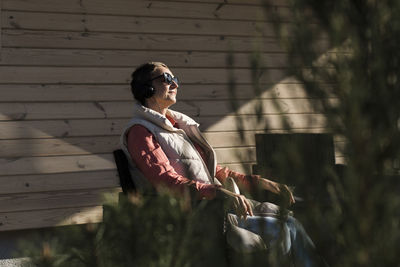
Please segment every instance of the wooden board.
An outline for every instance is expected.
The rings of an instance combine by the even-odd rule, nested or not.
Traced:
[[[30,156],[43,156],[74,155],[109,153],[109,152],[119,148],[119,135],[115,135],[113,136],[101,136],[79,137],[54,138],[50,139],[47,138],[43,139],[24,139],[0,140],[0,157],[21,157],[29,155]]]
[[[16,84],[0,84],[0,102],[73,102],[116,101],[133,101],[133,97],[129,85],[116,84],[110,85],[82,85],[66,84],[62,85],[54,84],[28,84],[24,85]],[[235,96],[237,100],[254,99],[257,95],[259,99],[277,99],[308,98],[307,93],[301,85],[296,83],[280,83],[276,84],[265,84],[261,86],[261,91],[258,96],[252,85],[239,84],[235,88]],[[199,101],[202,100],[229,100],[233,98],[231,93],[227,84],[210,84],[206,85],[196,84],[184,84],[179,88],[178,101],[193,100]]]
[[[206,138],[209,142],[214,148],[226,148],[249,147],[255,147],[255,134],[265,133],[266,132],[261,130],[257,131],[248,131],[246,130],[241,133],[237,132],[205,132],[204,134]],[[313,128],[309,129],[297,129],[292,133],[326,133],[328,129],[322,128]],[[335,143],[335,150],[343,150],[344,142],[340,137],[335,137],[334,139]],[[270,130],[269,133],[285,133],[285,130]]]
[[[107,153],[119,148],[119,135],[113,135],[109,136],[70,137],[58,138],[45,138],[0,140],[0,157],[17,158],[27,156],[49,156],[72,155],[81,155]],[[254,136],[258,133],[262,133],[265,131],[245,131],[241,133],[234,131],[232,132],[207,132],[203,134],[214,148],[225,148],[242,147],[255,146]],[[322,128],[308,129],[301,131],[297,130],[296,132],[303,132],[322,133]],[[340,150],[342,151],[345,143],[343,140],[335,139],[335,143],[340,144]]]
[[[124,119],[88,120],[61,120],[27,121],[20,121],[0,122],[0,139],[11,139],[34,138],[49,138],[56,137],[79,136],[93,136],[116,135],[121,134],[123,127],[129,122],[129,117]]]
[[[113,198],[114,203],[118,200],[118,192],[111,192],[114,190],[108,189],[104,190],[94,189],[92,190],[57,191],[35,193],[25,194],[27,193],[19,194],[14,194],[0,195],[0,213],[21,211],[25,211],[45,209],[54,209],[65,208],[82,207],[102,205],[105,201],[105,194],[109,193],[109,196]]]
[[[66,172],[82,172],[81,176],[87,171],[100,171],[115,170],[116,168],[112,154],[91,154],[89,155],[68,155],[58,156],[36,157],[6,158],[0,159],[0,171],[1,175],[16,175],[39,174],[46,174]],[[221,158],[220,163],[235,163],[239,162],[239,156],[243,156],[246,162],[255,160],[255,155],[245,154],[250,149],[255,149],[254,148],[243,148],[216,148],[217,155]]]
[[[83,176],[85,171],[114,170],[116,167],[111,154],[92,154],[90,155],[58,156],[38,157],[4,158],[0,160],[0,173],[3,175],[15,175],[38,174],[46,174],[64,172],[82,172]],[[254,152],[254,148],[248,147],[242,148],[217,148],[216,151],[221,163],[233,163],[244,162],[255,161],[255,153],[246,153],[250,150]]]
[[[174,107],[178,110],[193,117],[208,116],[215,116],[232,115],[236,114],[241,115],[269,115],[286,114],[289,116],[292,114],[309,114],[321,112],[320,100],[310,99],[302,99],[298,98],[292,99],[284,99],[279,99],[271,100],[233,101],[213,101],[209,100],[203,101],[195,101],[183,100],[178,102]],[[335,103],[334,99],[330,102]]]
[[[122,119],[112,119],[66,120],[22,121],[0,121],[0,139],[6,139],[37,138],[68,137],[79,136],[92,136],[119,135],[129,120],[129,117]],[[326,118],[321,114],[293,114],[289,116],[279,115],[270,115],[259,120],[255,115],[244,115],[240,117],[234,116],[211,116],[194,118],[200,123],[201,130],[205,132],[216,132],[237,131],[241,120],[245,130],[282,130],[286,129],[282,121],[283,118],[288,118],[290,126],[294,129],[310,129],[326,127],[325,122]]]
[[[251,5],[262,6],[266,3],[270,5],[277,6],[285,6],[285,7],[289,5],[287,0],[269,0],[264,2],[260,0],[229,0],[229,4]],[[209,3],[213,3],[226,4],[227,0],[185,0],[185,2],[194,2]],[[177,0],[162,0],[165,1],[174,2]]]
[[[272,24],[252,21],[225,20],[205,19],[153,17],[129,16],[112,16],[96,15],[52,13],[10,11],[6,11],[2,13],[3,29],[18,29],[41,30],[90,32],[115,32],[138,33],[158,33],[201,35],[246,36],[253,37],[257,35],[268,36],[275,36]]]
[[[103,215],[103,206],[95,206],[93,207],[79,207],[56,209],[52,209],[28,211],[18,212],[0,213],[0,231],[13,230],[28,229],[49,227],[74,224],[93,223],[101,222]]]
[[[0,121],[15,120],[32,120],[55,119],[83,119],[118,118],[125,117],[132,112],[132,101],[125,101],[123,102],[92,102],[88,103],[84,102],[79,103],[75,102],[51,103],[0,103]],[[202,101],[198,101],[180,100],[173,108],[192,117],[209,116],[218,116],[238,114],[243,115],[259,115],[294,114],[302,113],[305,114],[317,113],[321,111],[321,105],[319,100],[295,98],[297,99],[259,100],[247,101],[214,101],[210,100]],[[238,109],[235,112],[233,105]]]
[[[65,156],[43,157],[33,157],[9,158],[4,158],[0,159],[0,171],[1,175],[14,175],[37,174],[62,173],[63,172],[82,172],[82,176],[85,171],[93,171],[114,170],[116,168],[112,154],[91,154],[93,155]]]
[[[320,114],[293,114],[289,116],[283,115],[272,115],[266,116],[260,119],[256,116],[251,115],[238,117],[234,116],[214,117],[199,117],[198,120],[201,123],[200,128],[204,131],[235,131],[239,129],[254,130],[277,130],[290,129],[285,126],[285,122],[291,129],[320,128],[326,127],[326,119],[324,115]],[[239,128],[241,124],[243,127]]]
[[[0,96],[1,102],[44,102],[66,102],[71,101],[75,102],[86,101],[110,101],[133,100],[131,91],[128,85],[60,85],[54,84],[50,85],[42,84],[0,84]]]
[[[2,19],[2,12],[3,14],[2,7],[2,0],[0,0],[0,29],[4,29],[3,28],[3,23],[1,17]],[[2,57],[1,57],[2,55],[2,37],[1,30],[0,31],[0,63],[2,59]]]
[[[48,174],[64,172],[82,172],[76,175],[83,175],[83,178],[85,172],[98,171],[106,171],[115,170],[116,167],[113,158],[111,154],[89,154],[91,155],[58,156],[36,157],[31,157],[11,158],[1,159],[0,173],[5,176],[16,175],[26,175],[33,174],[37,175],[42,174]],[[222,164],[243,163],[254,162],[256,159],[255,147],[230,147],[226,148],[216,148],[218,162]]]
[[[139,34],[125,33],[102,33],[61,31],[45,31],[27,30],[5,29],[2,31],[3,37],[3,47],[34,48],[67,48],[90,49],[133,50],[160,51],[179,51],[183,52],[200,51],[221,51],[226,52],[231,50],[237,52],[253,52],[255,47],[260,47],[261,52],[283,52],[283,50],[274,38],[270,37],[259,39],[237,36],[194,35],[160,34],[141,33]],[[321,49],[327,49],[326,45],[321,40]]]
[[[25,193],[25,194],[37,192],[51,192],[67,190],[84,190],[106,188],[114,188],[119,186],[119,178],[116,170],[110,170],[106,171],[78,172],[44,174],[30,175],[22,175],[0,176],[0,182],[2,185],[0,188],[0,194],[6,194]]]
[[[120,134],[123,128],[129,120],[129,118],[124,119],[96,120],[60,120],[40,121],[0,122],[0,137],[5,139],[28,138],[42,138],[55,137],[78,136],[115,135]],[[201,124],[200,127],[203,131],[208,131],[212,132],[219,131],[237,131],[237,122],[239,118],[235,116],[224,116],[222,117],[200,117],[195,119]],[[256,116],[241,116],[246,130],[283,130],[284,128],[281,119],[285,116],[271,115],[258,121]],[[321,114],[296,114],[290,116],[292,125],[294,129],[305,129],[320,128],[324,127],[325,117]]]
[[[259,6],[247,5],[236,5],[215,3],[181,2],[151,1],[143,0],[139,1],[121,0],[115,0],[111,2],[106,0],[84,0],[79,2],[71,0],[3,0],[3,6],[4,10],[34,11],[45,12],[91,14],[120,15],[128,15],[158,17],[217,19],[223,19],[258,20],[264,19],[262,15],[263,10]],[[290,19],[290,13],[288,8],[284,6],[277,6],[275,11],[282,15],[285,19]]]
[[[0,66],[0,83],[18,83],[16,84],[27,83],[31,84],[34,83],[41,84],[45,83],[58,84],[124,84],[129,85],[132,68],[128,68],[72,67],[31,67],[25,66],[21,67],[9,66]],[[205,69],[185,68],[175,68],[172,72],[182,80],[182,86],[188,84],[228,84],[231,76],[235,80],[237,84],[252,84],[252,72],[248,69],[230,69],[209,68]],[[269,69],[268,72],[264,72],[259,79],[259,83],[292,83],[297,81],[293,78],[288,77],[286,69]]]
[[[100,136],[78,137],[55,138],[25,139],[0,140],[0,157],[17,158],[28,156],[36,157],[41,156],[81,155],[108,153],[118,148],[120,136],[116,135],[114,136]],[[254,136],[256,132],[252,131],[246,131],[243,135],[244,139],[242,140],[238,132],[223,132],[205,133],[206,137],[214,148],[231,147],[239,147],[254,146]]]
[[[228,52],[199,52],[195,51],[191,52],[183,51],[151,51],[121,50],[105,50],[83,49],[51,49],[29,48],[3,48],[2,53],[2,58],[0,65],[37,66],[80,66],[93,67],[95,66],[106,67],[110,66],[115,67],[130,67],[133,72],[134,67],[131,62],[140,62],[159,61],[164,62],[173,70],[176,68],[200,68],[208,68],[211,66],[214,68],[227,68],[227,63]],[[288,67],[286,59],[287,54],[283,53],[264,53],[260,55],[265,67],[283,68]],[[250,61],[251,53],[241,53],[237,52],[233,54],[236,68],[251,68]]]
[[[119,179],[116,170],[110,171],[84,172],[57,173],[53,174],[24,175],[0,176],[0,181],[3,185],[0,189],[0,194],[8,194],[23,193],[25,194],[35,192],[53,192],[67,190],[79,190],[103,188],[111,188],[119,186]],[[234,166],[247,165],[253,163],[223,163],[225,157],[226,159],[225,151],[217,149],[219,157],[221,161],[219,163],[225,166]],[[336,161],[338,163],[343,163],[345,158],[338,148],[342,145],[339,143],[335,143]],[[253,149],[249,148],[244,148],[241,150],[236,153],[255,153]],[[232,153],[232,150],[226,150],[228,153]],[[241,172],[249,173],[251,172],[242,170]],[[236,166],[234,170],[238,170]]]

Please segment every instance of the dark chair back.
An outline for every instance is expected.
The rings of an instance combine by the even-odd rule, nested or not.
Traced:
[[[126,194],[129,192],[135,192],[138,190],[133,182],[129,168],[129,164],[125,154],[122,149],[118,149],[118,150],[113,151],[114,158],[116,163],[120,181],[120,184],[124,194]]]
[[[299,133],[290,134],[265,134],[255,134],[256,144],[257,164],[252,171],[265,177],[270,177],[279,182],[296,186],[295,193],[302,197],[305,201],[320,202],[326,201],[326,197],[329,195],[326,191],[326,182],[330,179],[335,166],[335,160],[333,136],[329,134]]]

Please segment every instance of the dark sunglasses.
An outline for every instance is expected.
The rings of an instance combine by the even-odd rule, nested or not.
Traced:
[[[151,79],[150,81],[152,81],[161,77],[165,78],[164,79],[163,82],[165,82],[170,85],[171,85],[173,81],[174,82],[179,86],[179,81],[177,77],[172,77],[171,74],[164,72],[164,73]]]

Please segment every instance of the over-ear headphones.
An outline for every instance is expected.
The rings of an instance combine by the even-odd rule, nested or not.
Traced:
[[[155,92],[155,88],[153,86],[146,84],[140,84],[138,89],[143,93],[143,97],[145,98],[149,98],[153,96]]]
[[[152,85],[140,83],[133,80],[131,82],[131,89],[134,96],[137,99],[143,103],[146,98],[148,98],[152,97],[155,93],[155,89]]]

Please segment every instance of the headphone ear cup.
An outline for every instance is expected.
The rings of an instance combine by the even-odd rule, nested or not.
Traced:
[[[150,86],[146,86],[144,95],[145,98],[149,98],[153,96],[155,92],[155,91],[154,87]]]
[[[131,83],[131,86],[133,89],[134,94],[138,96],[140,98],[149,98],[153,96],[155,92],[155,90],[152,86],[144,84],[135,84]]]

